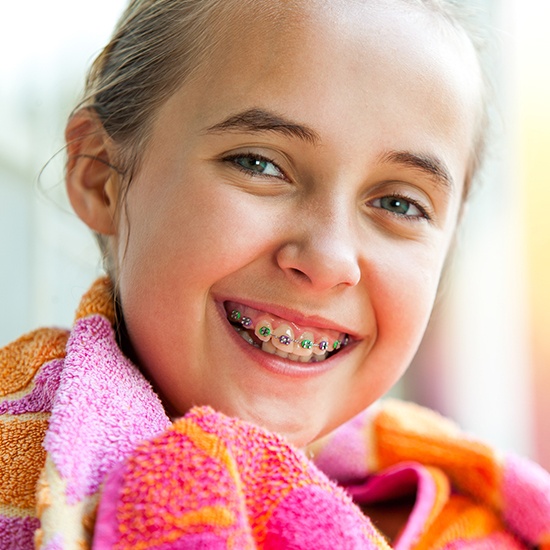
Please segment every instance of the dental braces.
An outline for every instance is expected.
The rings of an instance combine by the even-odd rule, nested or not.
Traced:
[[[287,335],[275,336],[270,328],[264,325],[259,328],[258,332],[261,336],[274,338],[278,339],[281,344],[286,345],[293,343],[299,344],[304,349],[308,350],[314,347],[318,347],[320,351],[327,351],[329,347],[329,342],[323,339],[320,343],[316,343],[309,339],[293,339]],[[251,318],[243,315],[237,310],[231,310],[230,318],[233,322],[240,323],[244,328],[248,329],[252,327],[253,322]],[[348,336],[345,336],[344,341],[336,340],[335,341],[332,346],[332,351],[335,351],[348,344]]]

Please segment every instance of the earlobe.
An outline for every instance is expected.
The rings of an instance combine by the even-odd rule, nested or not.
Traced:
[[[112,143],[93,110],[89,109],[82,109],[73,115],[69,121],[65,133],[68,155],[66,174],[66,185],[69,198],[73,208],[79,217],[95,232],[106,235],[113,235],[116,231],[116,220],[119,174],[111,164],[112,150]]]

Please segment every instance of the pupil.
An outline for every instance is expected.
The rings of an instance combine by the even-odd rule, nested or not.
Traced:
[[[394,212],[402,214],[406,214],[409,209],[409,205],[408,202],[398,198],[392,197],[386,197],[381,200],[382,207]]]
[[[246,157],[241,160],[241,164],[246,168],[259,172],[265,171],[267,162],[259,159],[249,158]]]

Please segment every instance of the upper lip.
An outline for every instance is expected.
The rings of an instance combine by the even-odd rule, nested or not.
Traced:
[[[303,313],[293,309],[284,306],[234,297],[221,299],[221,303],[229,302],[235,302],[266,313],[271,314],[282,319],[303,327],[314,328],[318,330],[327,330],[344,333],[354,339],[362,339],[355,330],[350,327],[318,314],[310,313]]]

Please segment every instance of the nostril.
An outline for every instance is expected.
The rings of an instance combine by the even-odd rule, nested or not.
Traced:
[[[296,276],[296,278],[302,281],[306,281],[308,282],[311,280],[305,273],[300,270],[296,268],[295,268],[290,267],[289,270],[292,274]]]

